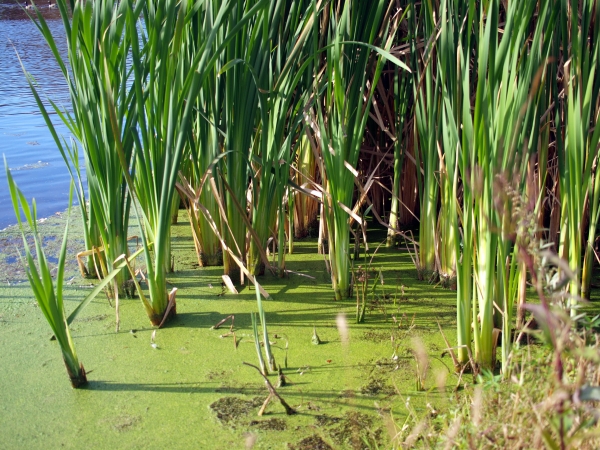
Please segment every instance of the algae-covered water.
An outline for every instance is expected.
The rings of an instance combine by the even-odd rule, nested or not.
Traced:
[[[81,390],[71,389],[57,343],[50,340],[50,331],[30,292],[15,249],[21,240],[14,227],[0,233],[0,347],[3,353],[0,368],[0,434],[3,448],[196,448],[208,449],[281,448],[367,448],[366,441],[385,445],[404,423],[408,410],[405,402],[419,414],[428,414],[452,400],[456,376],[451,373],[452,360],[441,356],[445,346],[437,328],[436,317],[454,342],[455,293],[416,281],[409,255],[398,250],[380,248],[372,266],[383,269],[384,282],[369,305],[365,324],[354,324],[356,301],[335,302],[321,255],[316,254],[316,240],[296,241],[293,254],[287,257],[288,269],[298,273],[282,279],[269,275],[259,280],[273,298],[263,302],[276,361],[282,367],[288,383],[277,391],[298,413],[288,417],[279,402],[273,400],[261,418],[257,414],[268,393],[260,374],[242,362],[258,365],[249,313],[257,310],[254,288],[242,287],[239,295],[224,293],[221,287],[221,268],[199,268],[184,211],[173,231],[175,270],[169,280],[177,288],[177,318],[156,333],[153,347],[151,326],[138,299],[120,301],[121,330],[115,333],[115,311],[101,293],[72,325],[77,354],[88,372],[89,387]],[[66,292],[69,311],[89,292],[90,281],[79,277],[73,256],[83,246],[76,223],[71,232]],[[64,216],[52,216],[41,225],[48,253],[57,255],[64,226]],[[424,391],[416,391],[415,337],[423,341],[429,359]],[[229,315],[233,315],[237,347],[232,336],[226,336],[231,322],[216,330],[210,328]],[[341,338],[335,321],[343,313],[350,328],[347,342]],[[322,344],[312,344],[314,326]],[[277,375],[269,377],[276,386]]]

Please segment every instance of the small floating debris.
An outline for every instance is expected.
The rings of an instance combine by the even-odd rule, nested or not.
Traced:
[[[319,337],[316,332],[316,328],[317,327],[313,326],[313,335],[311,340],[312,344],[317,345],[321,344],[321,341]]]
[[[300,374],[298,375],[303,375],[306,371],[310,371],[311,370],[310,366],[301,366],[303,367],[299,367],[296,372]]]
[[[50,165],[48,164],[50,163],[39,160],[35,163],[27,164],[13,168],[8,168],[11,172],[27,170],[32,170],[42,168]],[[38,144],[29,144],[32,145],[40,145]]]

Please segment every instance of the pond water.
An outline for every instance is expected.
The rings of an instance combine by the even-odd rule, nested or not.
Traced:
[[[66,208],[68,203],[70,177],[66,167],[33,97],[19,61],[18,54],[26,70],[31,73],[47,97],[68,108],[70,102],[66,83],[45,41],[22,7],[14,0],[0,0],[0,156],[4,154],[15,180],[28,199],[36,198],[39,218],[46,217]],[[0,162],[0,230],[16,222],[7,186],[4,164]],[[40,0],[40,9],[58,43],[60,50],[66,60],[66,43],[63,27],[58,10],[49,8]],[[68,139],[70,134],[55,114],[54,121],[58,132]]]

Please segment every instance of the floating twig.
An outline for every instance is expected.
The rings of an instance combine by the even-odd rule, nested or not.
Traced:
[[[460,368],[460,364],[455,354],[453,349],[444,334],[440,323],[439,320],[436,320],[438,325],[439,330],[446,345],[447,346],[446,350],[450,355],[453,361],[455,368]]]
[[[285,409],[287,415],[292,415],[298,413],[278,394],[266,376],[261,372],[260,368],[252,364],[243,361],[243,364],[254,368],[258,371],[265,381],[265,383],[270,393],[260,410],[258,415],[262,415],[272,397],[277,398]]]

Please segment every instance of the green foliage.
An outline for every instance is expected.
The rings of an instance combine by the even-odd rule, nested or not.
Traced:
[[[4,163],[12,203],[22,236],[25,253],[25,259],[24,264],[29,282],[35,298],[55,337],[60,347],[70,380],[73,387],[77,388],[87,384],[85,369],[78,359],[70,332],[64,306],[63,292],[64,270],[67,250],[68,220],[64,235],[58,261],[56,277],[56,286],[52,278],[50,267],[42,246],[43,241],[38,231],[37,224],[36,204],[34,199],[31,207],[14,181],[5,158]],[[33,253],[27,238],[27,233],[20,215],[23,214],[32,236],[35,249]],[[71,185],[69,205],[71,205],[73,196],[73,189]],[[70,206],[68,215],[70,216]]]
[[[600,436],[594,403],[599,399],[597,385],[599,363],[597,338],[592,338],[592,330],[586,325],[594,321],[582,314],[578,321],[579,329],[567,314],[559,308],[552,310],[544,319],[539,308],[535,314],[540,323],[551,322],[553,328],[546,327],[537,335],[551,333],[560,337],[555,346],[545,347],[535,344],[517,350],[511,360],[511,380],[503,381],[501,376],[484,369],[472,385],[468,385],[460,396],[454,395],[455,406],[443,409],[436,414],[425,417],[415,414],[408,425],[399,434],[393,448],[401,448],[410,435],[422,442],[424,447],[437,447],[470,448],[474,442],[478,442],[478,448],[533,448],[592,449],[598,447]],[[559,369],[564,370],[560,379],[556,376]]]
[[[418,269],[457,279],[457,361],[461,369],[472,362],[473,369],[495,385],[496,352],[500,343],[503,380],[511,378],[515,316],[523,315],[528,273],[546,309],[545,290],[568,287],[566,308],[577,318],[580,297],[589,294],[594,239],[600,213],[600,178],[596,173],[600,139],[598,61],[600,54],[600,9],[594,0],[517,2],[463,0],[376,2],[254,0],[192,1],[161,0],[76,2],[57,2],[67,34],[71,72],[61,57],[42,15],[37,13],[38,26],[68,82],[74,111],[67,113],[52,105],[75,137],[71,145],[57,135],[32,78],[30,87],[74,179],[78,180],[77,194],[84,214],[86,247],[104,249],[105,281],[127,262],[127,230],[131,207],[140,220],[150,299],[139,293],[152,324],[161,324],[175,299],[167,294],[167,275],[171,268],[171,218],[178,192],[186,197],[201,264],[223,257],[226,275],[238,266],[255,285],[268,365],[275,371],[258,284],[253,277],[269,264],[265,249],[271,237],[277,242],[279,276],[285,276],[286,207],[291,215],[293,193],[311,193],[322,202],[322,229],[327,228],[331,279],[336,300],[352,295],[350,235],[354,221],[365,231],[364,204],[377,213],[369,198],[374,176],[361,167],[367,135],[387,135],[393,122],[393,187],[389,229],[395,233],[405,151],[404,134],[412,133],[420,211]],[[556,286],[543,285],[539,262],[546,254],[545,207],[550,183],[546,174],[552,156],[557,163],[553,195],[560,199],[560,254],[567,262],[556,259]],[[367,267],[356,272],[357,322],[363,322],[369,291],[373,297],[378,276],[370,287]],[[394,90],[387,124],[370,109],[377,100],[377,89]],[[290,182],[293,165],[300,171],[318,165],[320,187],[315,180]],[[90,204],[86,202],[77,159],[80,147],[85,155]],[[557,431],[542,431],[547,444],[554,447]],[[381,77],[384,68],[394,69],[393,77]],[[585,393],[593,399],[598,393],[590,388]],[[41,267],[38,283],[47,282]],[[411,68],[395,55],[403,53]],[[556,349],[557,336],[547,338]]]
[[[589,285],[591,278],[592,248],[598,219],[600,195],[600,177],[596,176],[593,167],[597,160],[600,149],[600,128],[596,126],[600,109],[597,101],[600,90],[597,73],[600,56],[600,11],[596,2],[589,0],[578,2],[560,2],[559,38],[554,43],[554,57],[561,55],[570,63],[565,65],[563,83],[566,100],[556,102],[561,105],[556,111],[556,122],[558,126],[564,126],[564,132],[557,141],[561,203],[562,207],[560,247],[559,252],[560,256],[568,260],[570,268],[578,274],[578,279],[571,282],[569,289],[570,296],[569,307],[577,306],[580,295],[589,296]],[[584,232],[583,228],[586,214],[589,214],[588,238],[585,242],[581,237]],[[553,101],[559,100],[555,91]],[[583,275],[583,287],[579,282]],[[572,307],[572,314],[576,315],[576,310]],[[582,255],[586,257],[582,265]]]
[[[30,77],[29,83],[38,105],[72,176],[77,182],[77,196],[83,214],[86,250],[103,249],[100,259],[95,261],[90,257],[87,270],[93,274],[95,265],[106,269],[97,275],[104,278],[114,267],[114,261],[119,255],[128,253],[127,238],[131,201],[117,147],[124,156],[125,167],[129,170],[134,141],[130,130],[136,126],[136,116],[130,112],[132,97],[130,73],[127,61],[132,43],[126,31],[126,12],[133,6],[127,1],[117,3],[111,0],[95,2],[75,2],[67,4],[66,0],[58,0],[57,5],[61,15],[67,39],[68,61],[63,60],[56,43],[42,14],[37,10],[37,25],[58,64],[67,83],[71,98],[70,113],[51,102],[52,107],[73,135],[74,141],[69,145],[65,139],[58,136],[46,109]],[[83,150],[89,202],[86,202],[79,163],[79,146]],[[122,270],[115,280],[115,295],[128,276],[128,272]]]
[[[355,213],[351,214],[357,163],[374,91],[381,73],[384,57],[407,70],[406,65],[386,52],[391,46],[397,25],[391,18],[391,5],[384,1],[370,2],[332,2],[324,9],[326,45],[313,51],[323,51],[327,62],[324,67],[324,75],[319,85],[315,87],[315,94],[320,96],[315,119],[323,162],[321,176],[326,194],[323,198],[324,217],[327,222],[329,250],[329,258],[333,288],[337,299],[347,298],[350,294],[350,219],[357,220],[362,226],[362,221]],[[374,45],[382,46],[376,53],[368,50],[374,49]],[[315,79],[319,76],[316,68]]]

